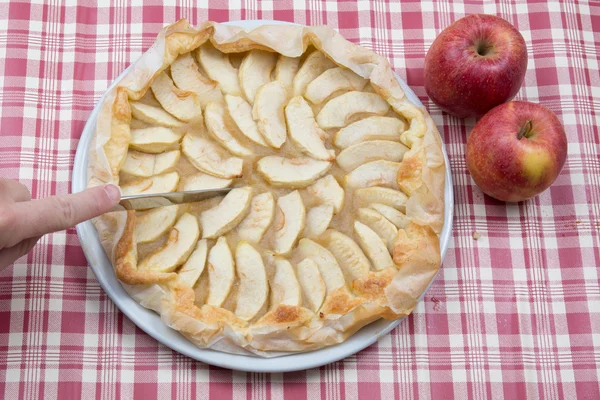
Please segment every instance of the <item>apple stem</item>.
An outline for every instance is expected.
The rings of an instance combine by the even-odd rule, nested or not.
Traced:
[[[532,129],[532,121],[530,120],[528,120],[518,133],[517,137],[519,140],[523,138],[523,137],[528,138],[530,137]]]

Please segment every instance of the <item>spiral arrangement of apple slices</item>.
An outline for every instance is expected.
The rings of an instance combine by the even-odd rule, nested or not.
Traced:
[[[369,292],[361,287],[368,279],[390,278],[399,269],[393,257],[397,233],[408,224],[404,206],[411,189],[399,187],[397,177],[410,143],[403,143],[402,135],[408,128],[406,120],[391,109],[390,104],[374,91],[368,80],[337,64],[316,49],[296,59],[261,50],[252,50],[235,59],[207,44],[179,57],[153,80],[147,93],[138,101],[131,101],[131,141],[119,174],[122,191],[127,194],[234,187],[226,196],[196,204],[161,208],[136,213],[134,232],[135,258],[138,273],[178,273],[177,285],[195,288],[194,304],[206,319],[218,309],[218,316],[240,326],[264,326],[294,309],[298,325],[318,314],[318,319],[343,314],[360,304]]]

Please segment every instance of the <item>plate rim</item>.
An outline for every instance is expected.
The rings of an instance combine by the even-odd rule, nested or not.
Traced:
[[[116,277],[111,263],[106,255],[91,221],[87,221],[76,226],[77,234],[86,258],[101,287],[119,310],[124,314],[139,328],[163,345],[188,357],[207,364],[234,370],[250,372],[290,372],[323,366],[340,360],[357,353],[373,344],[400,324],[406,317],[392,321],[378,320],[364,327],[342,343],[311,351],[269,358],[232,354],[210,349],[198,348],[180,333],[164,324],[157,313],[140,305],[126,292]],[[98,112],[107,94],[125,75],[131,69],[131,64],[112,82],[98,101],[90,114],[82,132],[77,148],[72,171],[72,182],[71,189],[73,193],[83,190],[87,185],[87,173],[88,151],[91,144]],[[444,224],[440,237],[441,260],[444,259],[452,232],[454,201],[452,178],[449,161],[443,140],[442,149],[446,167],[444,200],[445,204]],[[275,24],[300,25],[294,23],[272,20],[247,20],[243,21],[229,21],[222,24],[238,26],[250,30],[262,25]],[[394,72],[406,95],[416,105],[423,107],[422,103],[406,83]],[[439,270],[419,299],[420,302],[437,276]]]

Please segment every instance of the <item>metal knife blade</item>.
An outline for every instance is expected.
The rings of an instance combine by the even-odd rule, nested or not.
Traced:
[[[119,204],[108,212],[131,210],[145,210],[165,206],[196,202],[219,196],[224,196],[233,188],[225,188],[223,189],[216,189],[174,192],[149,194],[142,194],[122,196]]]

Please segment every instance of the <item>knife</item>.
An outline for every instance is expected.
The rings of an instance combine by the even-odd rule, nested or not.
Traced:
[[[212,189],[163,193],[143,194],[129,195],[121,196],[120,203],[108,212],[132,210],[145,210],[159,207],[196,202],[219,196],[225,196],[232,188],[224,188],[222,189]]]

